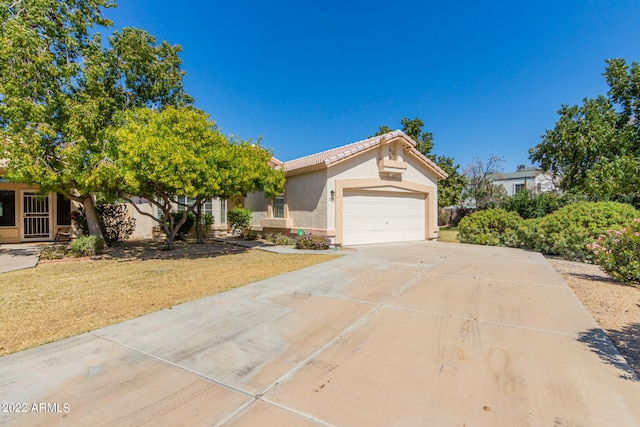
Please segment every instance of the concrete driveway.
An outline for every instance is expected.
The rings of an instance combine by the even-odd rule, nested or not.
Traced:
[[[301,426],[640,426],[640,382],[570,289],[541,255],[520,250],[431,242],[361,246],[355,253],[335,260],[68,339],[0,358],[0,425],[166,425]]]

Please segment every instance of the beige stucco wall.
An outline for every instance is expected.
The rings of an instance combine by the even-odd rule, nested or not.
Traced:
[[[327,178],[327,170],[318,170],[308,173],[287,177],[285,192],[285,199],[288,209],[289,217],[293,219],[293,228],[310,229],[327,229],[327,223],[328,199],[326,186]]]
[[[155,237],[153,231],[154,227],[159,227],[159,224],[152,218],[139,212],[138,209],[144,212],[155,216],[156,212],[156,207],[147,200],[140,198],[133,198],[138,210],[129,202],[127,210],[128,215],[136,220],[135,230],[130,239],[149,239]],[[214,197],[212,207],[214,219],[213,231],[226,231],[228,227],[227,225],[226,218],[222,219],[220,215],[221,209],[221,200]],[[230,204],[228,204],[228,211]]]
[[[260,228],[262,219],[268,218],[269,200],[264,198],[263,192],[255,192],[247,194],[244,200],[244,207],[248,209],[252,212],[252,219],[251,223],[252,227]]]
[[[39,190],[36,187],[21,183],[5,182],[0,182],[0,190],[4,190],[15,191],[16,203],[16,210],[15,215],[16,217],[15,226],[0,226],[0,243],[20,243],[22,239],[22,193],[24,190],[37,192]],[[53,240],[59,228],[67,228],[70,226],[57,226],[57,212],[56,193],[52,192],[47,195],[49,198],[50,214],[50,238],[45,240]],[[75,237],[81,233],[76,228],[72,226],[71,231],[71,235]],[[71,210],[77,210],[80,204],[71,201]]]

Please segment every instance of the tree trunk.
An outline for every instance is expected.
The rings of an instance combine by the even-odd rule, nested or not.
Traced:
[[[89,234],[97,237],[104,238],[99,222],[98,215],[93,196],[89,195],[82,198],[82,202],[84,209],[86,219],[89,230]]]
[[[199,244],[203,244],[204,242],[203,238],[202,221],[202,212],[201,214],[202,206],[202,202],[198,199],[197,203],[196,214],[196,231],[197,243]]]

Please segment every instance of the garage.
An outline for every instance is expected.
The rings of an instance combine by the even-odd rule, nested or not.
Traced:
[[[425,240],[425,193],[367,191],[345,190],[343,202],[343,245],[351,245],[410,241]]]

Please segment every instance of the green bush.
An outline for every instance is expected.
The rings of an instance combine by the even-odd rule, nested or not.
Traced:
[[[518,213],[523,219],[540,218],[545,216],[555,211],[569,202],[561,196],[555,193],[547,193],[533,194],[528,191],[519,191],[508,199],[503,205],[503,208],[508,211],[512,211]]]
[[[461,242],[485,245],[519,247],[518,229],[522,226],[523,222],[519,215],[514,212],[509,212],[502,209],[488,209],[471,214],[461,219],[458,225],[458,231]]]
[[[78,238],[71,243],[69,248],[69,252],[74,256],[78,257],[82,257],[93,256],[99,253],[104,249],[105,245],[104,239],[95,236],[89,235],[91,236],[82,236]]]
[[[239,234],[243,236],[243,237],[247,237],[249,228],[250,228],[252,215],[250,210],[245,208],[235,207],[229,211],[227,215],[228,222],[231,228],[232,234]]]
[[[610,229],[619,229],[633,221],[640,213],[630,205],[613,202],[578,202],[564,207],[545,217],[526,225],[529,229],[525,233],[522,227],[519,231],[520,239],[524,246],[546,254],[559,255],[566,259],[587,262],[593,261],[593,253],[586,246]]]
[[[266,240],[277,245],[285,246],[288,245],[294,245],[296,241],[292,238],[285,235],[281,233],[273,234],[274,233],[270,233],[265,236]]]
[[[630,225],[619,230],[608,230],[606,234],[601,235],[594,243],[587,245],[594,255],[594,261],[607,273],[613,278],[627,285],[640,284],[640,219],[636,218]]]
[[[40,254],[40,259],[46,260],[50,260],[63,259],[67,254],[69,250],[67,245],[63,245],[55,244],[57,245],[46,246],[41,249]]]
[[[128,239],[135,229],[135,219],[128,216],[127,211],[127,206],[124,204],[97,204],[96,209],[98,216],[99,225],[103,234],[104,239],[107,246],[114,246]],[[88,225],[83,207],[81,207],[76,211],[72,212],[72,219],[75,220],[85,236],[89,235]]]
[[[295,249],[305,249],[320,250],[329,249],[330,245],[330,242],[328,238],[324,236],[309,234],[311,233],[306,233],[299,236],[295,239]]]

